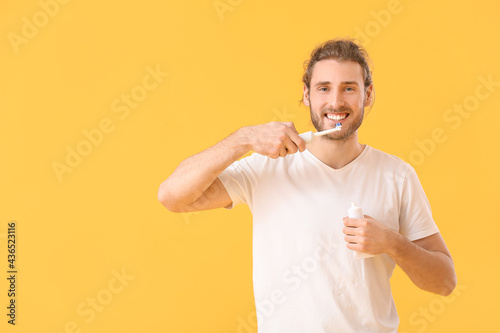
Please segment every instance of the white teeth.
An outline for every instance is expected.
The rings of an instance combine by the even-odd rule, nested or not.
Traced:
[[[327,114],[326,114],[327,118],[332,119],[330,120],[338,121],[343,119],[346,118],[347,115],[344,114],[344,115]]]

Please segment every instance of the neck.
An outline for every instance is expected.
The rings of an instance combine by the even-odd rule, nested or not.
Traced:
[[[351,162],[361,154],[365,146],[358,142],[357,131],[345,140],[330,140],[324,137],[319,137],[306,147],[309,151],[324,163],[334,169],[340,169]]]

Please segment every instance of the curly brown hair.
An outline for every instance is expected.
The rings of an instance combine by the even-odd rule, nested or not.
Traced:
[[[302,80],[309,90],[314,65],[319,61],[327,59],[334,59],[340,62],[347,61],[357,62],[361,66],[363,71],[364,87],[365,92],[368,87],[372,84],[372,63],[365,49],[356,40],[347,38],[329,40],[316,47],[311,53],[311,56],[309,60],[305,61],[304,66],[305,71]]]

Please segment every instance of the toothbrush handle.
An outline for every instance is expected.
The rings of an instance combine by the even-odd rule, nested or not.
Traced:
[[[307,144],[311,143],[313,141],[315,134],[311,131],[308,132],[304,132],[306,133],[299,134],[299,138],[300,136],[305,142]]]

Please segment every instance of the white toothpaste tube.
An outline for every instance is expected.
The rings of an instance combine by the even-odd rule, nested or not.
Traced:
[[[350,207],[348,211],[348,214],[349,218],[364,218],[364,215],[361,208],[357,206],[356,206],[355,202],[352,202]],[[359,259],[363,259],[372,257],[375,255],[372,255],[355,251],[354,254],[354,258],[355,260]]]

